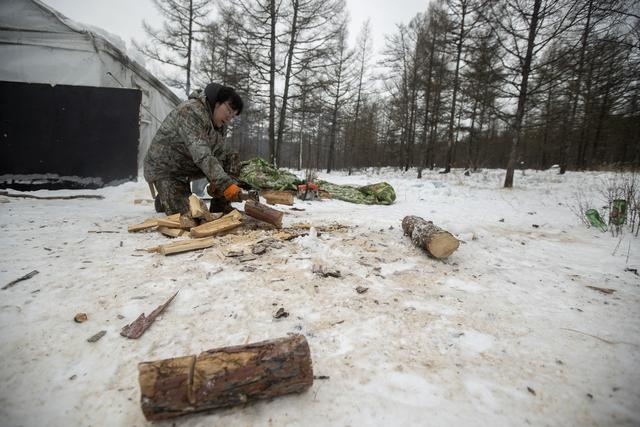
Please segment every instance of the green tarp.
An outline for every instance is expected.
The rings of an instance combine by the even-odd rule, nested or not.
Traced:
[[[287,171],[281,170],[258,157],[241,163],[241,170],[239,179],[258,189],[270,189],[282,191],[287,190],[297,190],[297,185],[306,183],[292,173]],[[390,184],[383,182],[364,186],[338,185],[323,181],[315,181],[320,190],[328,191],[332,198],[358,204],[374,204],[389,205],[393,203],[396,197],[394,189]]]

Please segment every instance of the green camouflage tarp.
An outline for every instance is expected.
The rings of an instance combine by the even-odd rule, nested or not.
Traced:
[[[239,179],[259,189],[271,189],[279,191],[290,190],[297,190],[297,185],[303,183],[297,176],[289,172],[279,169],[260,158],[255,158],[241,163],[241,169]]]
[[[256,188],[263,189],[271,189],[280,191],[289,190],[297,190],[297,185],[305,182],[290,172],[279,169],[260,158],[254,158],[241,164],[240,180]],[[328,191],[332,198],[358,204],[374,204],[389,205],[393,203],[396,197],[394,189],[390,184],[383,182],[364,186],[338,185],[323,181],[315,181],[320,190]]]
[[[395,200],[396,196],[393,187],[389,184],[384,182],[363,186],[338,185],[323,181],[316,182],[320,189],[328,192],[332,198],[349,202],[361,204],[372,204],[391,205]]]

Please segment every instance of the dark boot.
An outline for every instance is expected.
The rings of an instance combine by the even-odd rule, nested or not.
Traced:
[[[210,204],[209,208],[209,212],[214,213],[221,213],[226,214],[234,210],[230,203],[223,198],[212,198]]]
[[[163,207],[159,197],[159,195],[156,195],[154,202],[154,204],[156,212],[161,213],[165,211],[164,207]]]

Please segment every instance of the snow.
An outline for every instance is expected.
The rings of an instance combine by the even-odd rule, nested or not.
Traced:
[[[269,231],[224,235],[213,248],[167,257],[135,250],[167,242],[158,232],[127,234],[126,227],[156,215],[151,204],[134,204],[135,199],[150,198],[144,181],[96,190],[36,191],[35,195],[101,194],[105,199],[41,200],[0,197],[0,286],[36,269],[41,273],[0,293],[0,383],[0,418],[3,426],[147,425],[140,409],[136,367],[139,362],[198,353],[204,350],[285,336],[289,333],[305,334],[311,349],[315,375],[327,375],[305,393],[156,423],[161,426],[260,425],[297,426],[354,425],[639,425],[640,419],[640,277],[624,269],[640,267],[640,240],[627,233],[619,237],[585,227],[569,209],[579,189],[596,202],[609,173],[517,172],[515,189],[501,189],[504,171],[484,170],[465,177],[460,169],[446,176],[428,171],[418,180],[414,171],[369,170],[348,177],[345,173],[320,174],[321,180],[362,185],[387,180],[397,191],[397,202],[390,206],[366,206],[337,201],[296,202],[299,212],[280,206],[286,213],[284,226],[305,221],[317,228],[337,222],[349,228],[316,233],[287,242],[246,263],[223,255],[231,250],[246,250]],[[463,239],[459,249],[444,262],[429,258],[403,235],[400,222],[405,215],[419,215]],[[178,290],[180,294],[138,341],[120,337],[119,330],[143,312],[147,314]],[[314,263],[341,271],[342,278],[321,278],[311,272]],[[72,320],[77,312],[86,312],[89,320],[79,325]],[[95,344],[85,341],[102,329],[107,334]],[[588,285],[617,290],[609,295],[590,289]],[[285,318],[272,318],[280,306],[291,314]],[[356,286],[368,287],[367,293],[357,294]]]

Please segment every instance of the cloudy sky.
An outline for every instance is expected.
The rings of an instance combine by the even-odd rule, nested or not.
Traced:
[[[102,28],[120,37],[130,46],[132,37],[140,42],[146,38],[142,27],[142,19],[146,20],[152,27],[159,27],[163,19],[156,10],[151,0],[41,0],[68,17],[74,20]],[[426,10],[429,0],[346,0],[347,7],[350,13],[351,21],[350,33],[353,41],[362,24],[368,17],[371,21],[374,47],[377,52],[384,46],[384,35],[394,32],[396,23],[407,23],[415,14]]]

